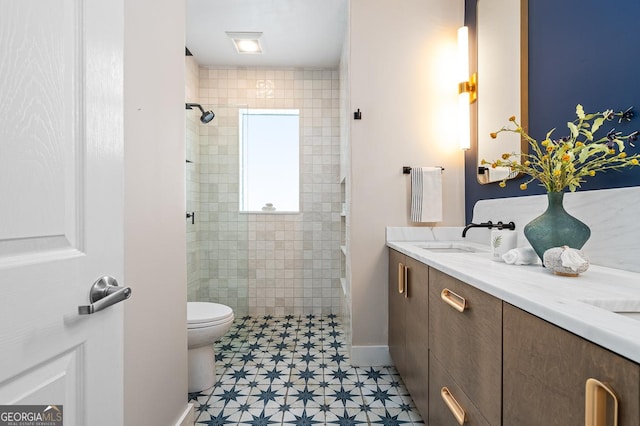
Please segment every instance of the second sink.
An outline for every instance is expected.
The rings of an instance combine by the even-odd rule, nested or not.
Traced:
[[[474,243],[453,241],[432,241],[428,242],[421,242],[416,244],[416,247],[436,253],[461,253],[465,254],[481,252],[481,253],[485,253],[489,252],[489,248]]]

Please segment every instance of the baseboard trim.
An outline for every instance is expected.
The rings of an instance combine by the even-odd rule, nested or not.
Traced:
[[[376,367],[383,366],[389,366],[394,365],[389,353],[388,346],[384,345],[385,346],[351,346],[351,364],[354,366],[359,366],[363,367],[372,366]]]
[[[195,422],[194,413],[194,407],[193,403],[188,403],[185,409],[185,410],[180,417],[175,426],[193,426]]]

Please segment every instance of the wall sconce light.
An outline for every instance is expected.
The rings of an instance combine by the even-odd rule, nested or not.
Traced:
[[[459,140],[460,149],[466,150],[470,148],[470,109],[469,105],[477,100],[477,76],[476,72],[469,76],[469,55],[468,32],[468,27],[465,26],[458,29],[458,94],[458,103]]]

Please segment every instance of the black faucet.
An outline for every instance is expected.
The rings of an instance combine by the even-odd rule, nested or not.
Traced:
[[[462,233],[462,237],[465,238],[466,234],[469,229],[478,227],[491,229],[495,227],[500,230],[504,229],[515,230],[515,223],[512,221],[505,225],[501,220],[495,224],[491,220],[480,224],[471,223],[466,226],[465,227]]]

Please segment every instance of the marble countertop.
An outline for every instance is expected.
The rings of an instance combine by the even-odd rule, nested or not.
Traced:
[[[435,252],[419,247],[421,242],[434,241],[462,241],[460,228],[407,228],[387,228],[387,245],[392,248],[541,318],[636,362],[640,363],[640,320],[617,312],[631,313],[640,312],[640,273],[620,270],[594,265],[578,277],[557,276],[540,265],[515,266],[492,260],[490,252],[462,253],[451,253]]]

